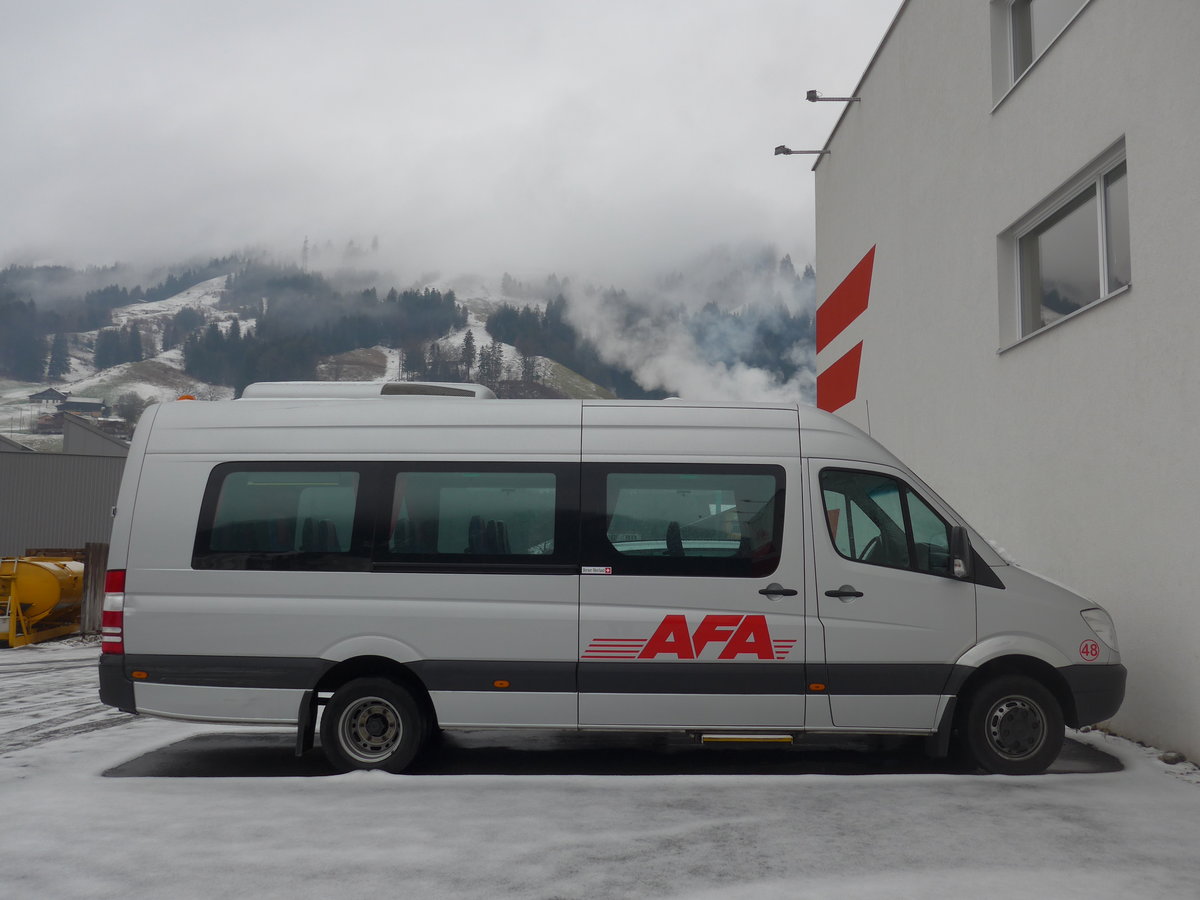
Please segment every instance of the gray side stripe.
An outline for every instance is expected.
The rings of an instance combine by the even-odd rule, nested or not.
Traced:
[[[430,691],[489,691],[660,694],[809,694],[811,684],[822,683],[819,693],[867,695],[932,695],[955,692],[972,670],[950,664],[814,664],[770,662],[718,663],[689,661],[603,662],[492,660],[423,660],[407,665]],[[124,657],[123,674],[127,680],[135,669],[147,673],[146,683],[256,688],[312,689],[336,663],[320,659],[257,657],[132,655]]]

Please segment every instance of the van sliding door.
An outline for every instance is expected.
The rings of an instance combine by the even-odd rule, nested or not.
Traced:
[[[804,607],[798,433],[795,410],[682,409],[668,404],[651,407],[584,407],[584,429],[582,577],[580,581],[579,716],[581,727],[770,730],[799,730],[804,718]]]

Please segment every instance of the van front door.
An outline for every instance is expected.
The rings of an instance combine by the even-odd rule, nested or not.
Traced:
[[[702,461],[703,441],[739,440],[727,410],[715,410],[711,427],[697,429],[698,409],[689,410],[687,434],[671,430],[670,418],[679,409],[657,408],[585,408],[583,491],[584,532],[580,586],[579,717],[581,727],[800,730],[804,717],[804,604],[798,435],[795,410],[754,410],[775,453],[740,459],[727,452],[723,461]],[[608,439],[627,456],[639,435],[606,428],[596,418],[616,415],[628,425],[628,416],[647,413],[642,436],[657,438],[658,449],[676,439],[681,451],[655,454],[659,461],[624,461],[602,452]]]
[[[826,685],[831,723],[820,722],[823,711],[814,700],[810,704],[808,724],[861,729],[934,729],[954,663],[976,640],[975,585],[951,577],[950,525],[946,517],[912,488],[898,471],[883,467],[818,460],[809,461],[817,611],[824,635],[825,665],[810,672],[814,680]]]

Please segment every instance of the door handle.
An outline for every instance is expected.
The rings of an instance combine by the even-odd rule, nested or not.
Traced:
[[[827,590],[824,596],[840,599],[848,603],[850,599],[859,598],[864,596],[862,592],[855,589],[852,585],[844,584],[840,588],[833,590]]]
[[[772,582],[766,587],[758,591],[761,595],[770,597],[779,596],[797,596],[798,590],[782,587],[779,583]]]

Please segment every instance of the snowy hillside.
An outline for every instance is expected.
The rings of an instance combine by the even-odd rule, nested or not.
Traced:
[[[190,307],[202,310],[210,314],[217,314],[216,306],[222,295],[227,276],[222,275],[200,283],[172,297],[159,301],[143,303],[136,303],[114,309],[112,313],[113,325],[119,327],[135,322],[144,328],[148,325],[152,327],[157,325],[159,334],[166,320],[174,316],[183,308]]]
[[[135,303],[112,309],[112,327],[137,326],[146,354],[146,359],[97,370],[92,361],[99,330],[68,335],[71,357],[69,374],[60,382],[34,384],[0,380],[0,432],[34,449],[53,450],[61,446],[61,436],[32,434],[37,417],[54,411],[52,404],[30,405],[27,397],[50,386],[75,397],[98,398],[111,406],[123,394],[134,393],[144,399],[163,403],[186,393],[205,399],[222,399],[234,396],[232,388],[201,382],[185,373],[181,347],[161,351],[163,333],[181,309],[192,308],[203,314],[204,319],[227,331],[236,315],[219,307],[226,283],[225,274],[200,283],[169,298],[153,302]],[[477,355],[493,341],[485,329],[488,316],[502,306],[545,308],[545,302],[505,295],[498,280],[470,276],[432,281],[419,285],[443,292],[454,291],[458,302],[468,310],[468,323],[437,342],[444,359],[458,360],[468,331],[473,335]],[[376,345],[325,358],[318,364],[317,377],[322,380],[389,381],[404,379],[403,356],[398,350]],[[579,398],[605,398],[613,395],[577,373],[546,357],[532,359],[542,385],[561,395]],[[515,346],[500,344],[504,380],[519,380],[523,362]],[[240,319],[243,334],[254,327],[255,319]]]
[[[82,332],[68,335],[71,351],[71,370],[63,381],[35,384],[6,381],[0,383],[0,432],[20,443],[38,450],[52,451],[61,448],[61,435],[40,435],[32,433],[38,416],[54,412],[52,404],[29,404],[28,397],[50,386],[78,398],[97,398],[111,406],[121,395],[132,392],[145,399],[161,402],[172,400],[185,393],[207,399],[232,398],[232,388],[199,382],[184,372],[182,351],[177,347],[161,353],[162,333],[168,322],[183,308],[192,307],[202,312],[207,320],[218,322],[225,329],[234,316],[217,308],[223,289],[225,275],[198,284],[170,298],[150,303],[135,303],[112,310],[113,326],[137,324],[148,357],[140,362],[126,363],[97,371],[92,363],[92,353],[99,331]]]
[[[469,313],[466,327],[454,331],[439,342],[444,358],[459,358],[466,333],[472,332],[477,353],[493,341],[486,329],[487,318],[502,306],[507,305],[519,309],[526,306],[543,312],[548,304],[543,299],[519,297],[504,293],[498,280],[471,275],[448,279],[429,280],[421,283],[419,287],[454,292],[456,299]],[[563,396],[578,399],[613,399],[612,393],[569,368],[550,358],[536,356],[531,358],[541,384]],[[522,362],[521,355],[513,345],[500,343],[505,380],[517,380],[521,378]]]

